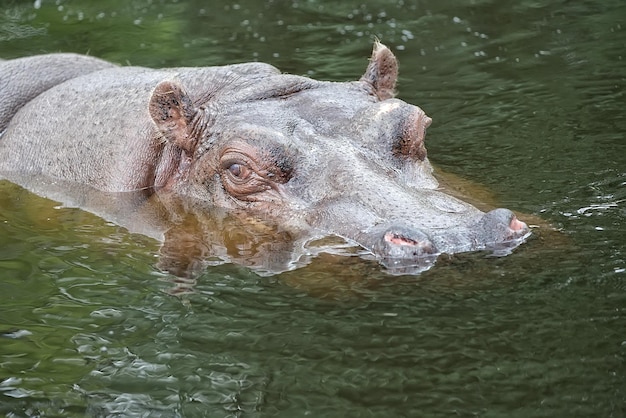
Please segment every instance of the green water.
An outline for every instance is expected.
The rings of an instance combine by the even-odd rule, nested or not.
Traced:
[[[218,417],[222,416],[341,417],[625,417],[626,413],[626,51],[626,4],[621,0],[575,1],[370,1],[366,2],[296,1],[46,1],[0,1],[0,57],[8,58],[54,51],[79,51],[117,62],[149,66],[214,65],[254,60],[267,61],[288,72],[333,80],[354,80],[363,72],[375,36],[392,48],[400,61],[399,97],[422,107],[434,120],[427,137],[428,156],[440,168],[490,188],[500,205],[544,220],[561,231],[553,234],[543,225],[528,242],[504,259],[469,253],[442,260],[421,276],[391,277],[375,263],[355,258],[322,256],[304,269],[265,278],[232,264],[209,268],[192,282],[177,279],[156,269],[159,244],[88,213],[42,199],[0,181],[0,413],[8,417],[45,416]]]

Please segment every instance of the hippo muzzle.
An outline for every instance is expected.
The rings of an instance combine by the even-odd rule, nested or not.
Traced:
[[[453,228],[426,230],[411,226],[406,223],[394,223],[390,225],[378,225],[360,236],[360,240],[368,247],[376,258],[392,272],[407,272],[407,268],[411,268],[413,272],[431,267],[439,255],[443,253],[451,254],[464,252],[486,250],[501,255],[506,254],[519,245],[530,233],[530,228],[523,222],[519,220],[513,212],[507,209],[499,208],[484,214],[476,221],[468,225],[460,225]]]

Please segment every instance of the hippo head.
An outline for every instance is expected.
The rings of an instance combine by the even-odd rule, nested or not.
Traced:
[[[496,209],[486,213],[440,190],[427,156],[424,140],[431,119],[418,107],[394,98],[398,69],[396,58],[384,45],[376,43],[369,65],[359,82],[322,82],[299,76],[281,74],[271,67],[258,71],[235,71],[211,82],[209,93],[194,94],[184,80],[164,81],[156,87],[151,100],[150,113],[162,138],[174,147],[156,178],[156,193],[182,196],[250,218],[277,225],[302,243],[325,236],[338,236],[367,250],[392,271],[419,271],[429,267],[439,254],[484,250],[501,250],[516,247],[529,233],[529,228],[507,209]]]

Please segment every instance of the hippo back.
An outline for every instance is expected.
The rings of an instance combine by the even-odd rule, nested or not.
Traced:
[[[16,114],[18,110],[31,100],[52,87],[72,78],[102,69],[115,67],[115,65],[96,58],[70,53],[53,54],[36,56],[4,61],[0,60],[0,111],[0,134],[4,131],[12,117]]]

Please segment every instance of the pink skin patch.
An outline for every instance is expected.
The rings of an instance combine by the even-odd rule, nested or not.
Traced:
[[[510,222],[509,227],[512,231],[517,232],[523,230],[527,228],[527,226],[524,222],[520,221],[515,217],[513,217],[513,218]]]
[[[419,243],[413,239],[407,238],[398,234],[397,234],[389,232],[384,235],[384,240],[392,244],[404,246],[417,246]]]

